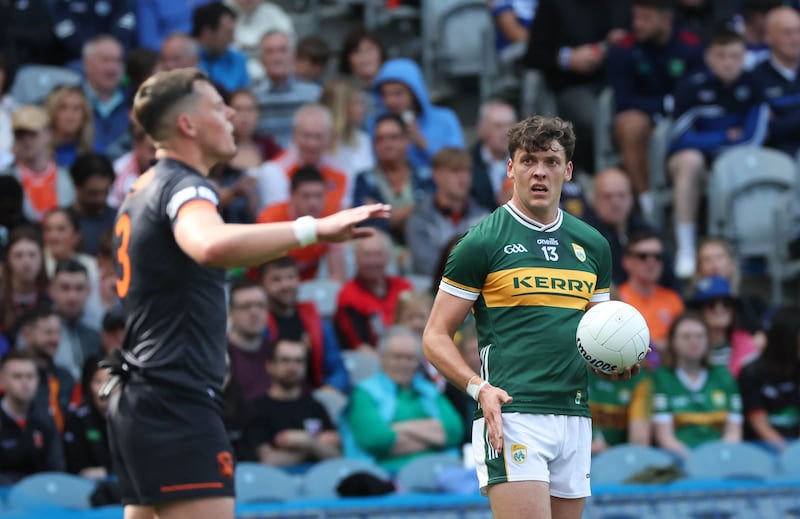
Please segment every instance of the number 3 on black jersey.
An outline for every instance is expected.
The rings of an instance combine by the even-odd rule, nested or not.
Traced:
[[[118,297],[123,298],[127,295],[130,287],[131,275],[131,266],[128,251],[130,236],[130,229],[131,223],[129,215],[125,213],[120,216],[115,225],[115,236],[120,238],[120,244],[116,252],[117,261],[121,269],[121,274],[118,274],[118,278],[116,282],[116,289]]]

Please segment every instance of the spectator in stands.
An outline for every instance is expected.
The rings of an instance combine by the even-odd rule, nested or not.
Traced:
[[[53,302],[53,306],[61,318],[61,334],[59,344],[54,359],[55,363],[69,371],[75,381],[79,379],[85,359],[99,354],[101,350],[100,335],[98,331],[100,323],[96,323],[92,328],[81,322],[89,296],[90,288],[87,270],[82,264],[74,260],[67,260],[58,263],[50,285],[49,295]]]
[[[461,125],[455,113],[450,109],[432,104],[422,72],[415,61],[405,58],[395,58],[384,63],[374,81],[374,90],[380,95],[382,106],[378,113],[389,113],[400,115],[406,123],[411,144],[408,154],[409,161],[415,166],[428,166],[433,156],[444,147],[465,148]],[[374,119],[368,122],[369,130],[374,133]]]
[[[733,377],[737,377],[742,366],[757,355],[758,349],[754,342],[751,334],[738,327],[737,318],[737,312],[738,300],[732,292],[730,284],[724,277],[712,276],[698,281],[690,304],[693,308],[697,309],[708,329],[710,347],[709,358],[711,365],[720,365],[728,368]]]
[[[652,388],[651,373],[644,369],[635,376],[629,379],[611,382],[591,372],[589,374],[589,404],[592,421],[592,454],[598,454],[613,446],[626,443],[647,446],[651,446],[652,436],[651,420],[652,416]]]
[[[784,306],[775,312],[771,319],[766,346],[758,358],[744,366],[740,371],[738,379],[742,400],[743,413],[745,418],[744,431],[744,439],[764,442],[779,451],[784,449],[788,443],[800,437],[800,319],[800,307]]]
[[[755,68],[753,72],[763,86],[763,92],[770,109],[769,129],[766,145],[783,151],[794,157],[800,147],[800,81],[797,76],[800,71],[800,15],[795,9],[788,7],[778,7],[768,13],[766,21],[766,41],[771,53],[770,57]]]
[[[92,152],[94,144],[94,129],[92,109],[82,88],[76,85],[64,85],[55,88],[47,97],[45,101],[45,108],[48,114],[50,122],[50,129],[56,162],[60,167],[69,168],[79,154]]]
[[[7,67],[5,57],[0,50],[0,169],[3,169],[13,161],[12,147],[13,149],[14,136],[12,128],[12,117],[13,113],[17,108],[17,104],[10,92],[12,77]]]
[[[501,100],[489,100],[482,104],[479,111],[479,118],[476,129],[478,140],[471,148],[472,179],[470,192],[470,196],[488,211],[493,211],[499,204],[500,194],[507,176],[508,148],[508,132],[517,119],[516,110],[508,103]]]
[[[633,192],[630,177],[623,171],[617,168],[609,168],[596,173],[594,178],[592,210],[586,214],[584,220],[598,230],[607,240],[610,246],[612,255],[612,283],[617,286],[627,281],[628,275],[622,265],[626,246],[632,233],[639,231],[657,232],[651,225],[636,215],[634,208]],[[658,283],[662,286],[679,291],[681,286],[674,275],[670,253],[665,246],[662,273]]]
[[[340,170],[345,171],[348,175],[351,185],[357,174],[373,168],[375,164],[375,160],[369,135],[362,128],[364,124],[365,112],[364,93],[354,82],[345,78],[336,78],[326,81],[319,101],[330,110],[332,117],[332,132],[331,143],[329,152],[333,162]]]
[[[327,151],[330,144],[332,128],[332,116],[327,108],[318,104],[309,104],[301,107],[295,114],[293,119],[292,142],[289,148],[254,172],[258,182],[258,190],[262,207],[285,201],[290,197],[291,178],[302,166],[314,166],[322,173],[327,189],[323,214],[331,214],[342,208],[351,207],[351,190],[348,180],[347,173],[336,167]]]
[[[376,35],[362,28],[356,28],[347,34],[342,43],[338,61],[340,75],[354,79],[361,87],[365,93],[366,115],[368,119],[375,116],[379,99],[377,95],[372,88],[373,83],[386,59],[386,50]]]
[[[346,457],[368,457],[374,459],[381,467],[394,474],[405,464],[414,458],[427,453],[448,451],[458,455],[456,447],[460,446],[463,435],[463,424],[458,412],[443,394],[419,372],[419,361],[421,357],[421,338],[413,331],[403,326],[392,326],[382,333],[378,348],[380,357],[380,370],[373,376],[361,382],[354,388],[345,421],[341,426]]]
[[[162,71],[168,71],[180,68],[197,67],[200,65],[200,47],[197,41],[187,34],[180,32],[176,32],[171,34],[165,38],[161,44],[159,55],[159,69]]]
[[[627,281],[618,287],[618,295],[621,300],[633,306],[644,316],[650,331],[651,344],[655,350],[647,357],[650,364],[657,364],[658,358],[665,350],[669,327],[674,319],[684,310],[684,304],[679,294],[673,290],[659,285],[657,281],[661,278],[664,265],[664,243],[657,233],[647,230],[630,233],[622,262],[623,268],[627,274]]]
[[[108,399],[100,396],[100,391],[111,377],[107,369],[102,368],[98,365],[102,359],[98,357],[87,358],[81,377],[82,399],[80,405],[67,413],[64,434],[64,448],[67,471],[90,479],[103,480],[113,473],[105,417],[108,405]]]
[[[104,314],[101,327],[101,337],[102,355],[107,356],[116,350],[121,350],[123,345],[125,326],[125,321],[122,315],[116,311],[109,311]]]
[[[448,383],[445,388],[444,393],[461,417],[464,431],[460,445],[472,444],[472,432],[476,402],[460,388]],[[462,357],[476,373],[480,373],[481,363],[478,338],[474,320],[469,319],[462,326],[456,337],[456,343]]]
[[[770,59],[770,50],[766,40],[766,25],[767,15],[770,10],[781,6],[782,2],[778,0],[743,0],[741,6],[741,25],[740,29],[747,47],[744,65],[745,70],[752,70],[762,62]]]
[[[139,177],[143,173],[148,169],[155,159],[155,147],[152,141],[146,134],[139,124],[131,119],[130,128],[132,140],[132,150],[114,161],[113,166],[115,173],[115,179],[110,190],[107,202],[109,206],[115,209],[119,207],[133,184]]]
[[[674,23],[675,2],[668,0],[633,0],[632,5],[632,31],[615,44],[609,47],[607,64],[608,78],[614,94],[615,115],[613,125],[614,136],[621,153],[622,164],[629,175],[642,212],[646,217],[653,214],[653,202],[649,192],[648,169],[648,147],[654,124],[669,113],[671,97],[679,80],[703,67],[702,47],[700,37]]]
[[[116,210],[108,206],[107,201],[112,184],[116,177],[111,161],[106,156],[96,153],[89,153],[78,156],[70,169],[70,173],[76,190],[76,198],[70,209],[78,218],[82,237],[83,249],[91,255],[97,255],[99,238],[102,233],[113,227]]]
[[[219,195],[221,214],[226,223],[253,223],[260,206],[260,202],[256,188],[258,182],[247,171],[231,166],[228,161],[218,163],[211,169],[208,178],[215,186]]]
[[[664,364],[653,373],[653,408],[654,438],[657,446],[672,452],[683,458],[687,457],[691,449],[706,442],[720,439],[727,442],[739,442],[742,438],[741,401],[736,383],[725,366],[712,366],[708,358],[709,350],[709,340],[707,328],[700,317],[690,313],[686,313],[677,317],[670,328]]]
[[[434,190],[435,186],[430,178],[430,173],[428,167],[416,167],[409,162],[408,157],[409,138],[407,125],[400,116],[393,114],[385,114],[377,118],[373,132],[373,144],[376,161],[374,168],[360,172],[356,177],[352,203],[356,206],[369,203],[386,203],[392,205],[392,212],[389,220],[370,220],[368,224],[389,232],[395,244],[405,244],[405,225],[418,203]]]
[[[462,234],[488,214],[487,210],[469,196],[472,177],[470,154],[466,151],[453,148],[444,147],[432,158],[433,180],[436,186],[435,190],[418,204],[406,222],[405,233],[405,240],[411,255],[411,271],[417,274],[432,275],[442,248],[449,239],[456,235]]]
[[[128,0],[89,0],[78,2],[70,0],[56,0],[51,2],[53,29],[57,43],[56,48],[60,51],[59,62],[79,71],[82,48],[87,41],[101,34],[112,35],[122,46],[125,53],[133,48],[136,37],[136,16],[134,4]]]
[[[310,35],[298,40],[295,55],[294,69],[297,77],[302,80],[321,85],[324,83],[326,71],[331,54],[331,50],[326,41],[320,37],[315,35]]]
[[[83,66],[85,75],[84,90],[89,101],[92,106],[95,134],[94,149],[101,153],[105,153],[119,141],[125,138],[129,127],[129,118],[127,106],[127,91],[121,87],[123,71],[123,49],[118,40],[108,35],[100,35],[87,41],[83,48]],[[116,159],[116,156],[108,158]]]
[[[59,206],[67,206],[73,203],[75,196],[73,184],[66,170],[58,167],[53,157],[51,149],[51,135],[49,129],[49,119],[46,112],[41,107],[26,105],[18,109],[13,115],[12,124],[15,139],[14,146],[15,163],[0,173],[14,176],[23,187],[25,195],[23,206],[26,218],[39,223],[46,211]]]
[[[253,401],[254,416],[249,429],[249,435],[255,446],[260,463],[281,466],[302,464],[341,456],[341,443],[339,434],[325,408],[305,390],[306,368],[308,361],[308,352],[305,343],[278,339],[265,366],[272,380],[267,393]]]
[[[323,212],[326,205],[326,184],[322,173],[313,166],[303,166],[292,176],[289,200],[265,207],[258,216],[257,223],[264,223],[289,221],[306,216],[318,218],[332,214]],[[296,263],[300,278],[304,281],[317,277],[320,265],[324,262],[327,267],[326,278],[343,282],[345,277],[344,244],[318,242],[313,244],[293,249],[287,253]]]
[[[259,45],[262,37],[265,33],[275,30],[287,33],[293,42],[295,37],[293,20],[281,7],[272,1],[258,0],[226,0],[226,4],[236,13],[236,25],[234,33],[234,45],[248,56],[247,65],[249,77],[254,81],[264,78],[264,70],[259,59]]]
[[[495,27],[495,43],[497,51],[501,53],[514,44],[524,44],[528,41],[529,33],[537,8],[538,0],[490,0],[489,6]]]
[[[433,301],[432,297],[426,292],[415,291],[405,291],[399,297],[395,313],[393,324],[403,325],[414,331],[419,333],[421,337],[432,307]]]
[[[576,148],[575,169],[593,173],[593,132],[598,94],[605,85],[605,66],[607,47],[622,38],[630,16],[629,3],[609,0],[587,2],[582,0],[539,0],[535,17],[531,27],[525,63],[528,67],[540,70],[544,76],[547,85],[556,97],[557,112],[562,118],[572,121],[581,146]]]
[[[270,338],[274,341],[281,340],[306,343],[308,350],[308,361],[306,373],[306,387],[314,390],[322,388],[344,394],[349,392],[349,376],[342,357],[338,339],[331,323],[320,316],[313,302],[297,300],[300,281],[297,265],[291,257],[285,256],[266,263],[262,268],[262,284],[267,294],[268,308],[267,324]]]
[[[88,322],[98,322],[100,317],[99,284],[99,270],[95,257],[81,251],[82,236],[77,215],[67,209],[59,208],[47,212],[42,223],[44,244],[44,263],[48,277],[53,278],[58,263],[62,261],[74,260],[80,263],[86,270],[88,275],[90,292],[87,304],[87,311],[83,318]]]
[[[2,300],[0,300],[0,330],[11,344],[15,343],[19,324],[18,320],[27,313],[38,307],[49,305],[48,286],[48,278],[44,263],[44,251],[41,235],[35,227],[24,225],[16,228],[10,233],[4,261],[2,265]]]
[[[227,433],[233,449],[233,453],[237,462],[248,461],[257,461],[253,448],[246,436],[246,429],[252,418],[252,409],[251,402],[246,400],[238,383],[233,376],[229,354],[226,357],[226,372],[223,381],[223,392],[222,396],[223,406],[223,419]],[[257,396],[265,393],[261,392]],[[265,365],[266,361],[261,364]]]
[[[33,402],[38,383],[36,363],[29,352],[16,350],[9,353],[0,360],[0,382],[4,391],[0,405],[0,484],[9,485],[30,474],[47,471],[62,471],[65,467],[62,445],[53,421],[46,411],[33,408]]]
[[[387,275],[387,268],[391,259],[392,247],[390,238],[382,232],[376,231],[372,236],[359,240],[355,245],[356,274],[354,278],[343,285],[338,297],[335,323],[343,349],[362,349],[373,352],[384,329],[390,325],[394,318],[397,302],[401,293],[414,287],[402,277]]]
[[[789,209],[789,216],[788,235],[787,237],[789,241],[788,246],[790,256],[794,259],[800,259],[800,183],[795,183],[794,188],[790,194]]]
[[[257,132],[262,135],[268,135],[275,139],[281,147],[288,147],[291,142],[293,117],[302,105],[315,102],[319,99],[321,91],[320,86],[295,77],[293,70],[294,52],[292,37],[289,33],[277,29],[264,33],[260,43],[260,60],[265,71],[265,77],[253,83],[251,89],[258,100],[260,116]]]
[[[251,91],[244,89],[234,90],[230,95],[229,105],[235,111],[232,120],[234,137],[237,147],[236,155],[229,162],[230,166],[245,171],[259,167],[266,161],[271,160],[281,152],[281,148],[274,140],[267,136],[257,136],[255,132],[259,119],[259,110],[257,100]]]
[[[67,370],[54,363],[54,358],[61,336],[61,325],[59,315],[53,310],[49,308],[41,308],[35,310],[23,317],[20,329],[20,335],[25,345],[25,349],[31,353],[36,362],[39,382],[34,400],[34,408],[41,410],[47,410],[54,421],[58,431],[63,433],[65,422],[65,417],[73,391],[75,380]]]
[[[52,23],[48,8],[49,0],[27,0],[23,2],[0,2],[0,34],[3,34],[3,41],[0,45],[0,50],[5,58],[5,71],[9,84],[20,67],[27,64],[48,63],[52,61],[54,39]]]
[[[130,91],[135,93],[144,81],[159,70],[160,56],[158,52],[146,48],[138,47],[128,51],[125,61],[125,75]]]
[[[728,282],[732,292],[738,300],[737,309],[737,324],[744,330],[751,334],[759,350],[763,348],[766,343],[765,325],[765,316],[768,311],[768,303],[754,293],[743,293],[741,289],[741,275],[735,253],[731,245],[726,239],[718,237],[707,237],[700,241],[697,251],[697,271],[688,292],[694,294],[698,282],[704,278],[715,276],[724,277]]]
[[[10,234],[16,227],[31,223],[26,220],[23,209],[23,202],[24,196],[23,189],[18,180],[11,176],[6,176],[0,175],[0,263],[1,263],[7,248],[9,241]]]
[[[177,32],[188,34],[192,28],[192,13],[195,8],[208,3],[213,0],[187,0],[183,2],[176,2],[172,0],[136,0],[136,8],[138,37],[138,45],[157,51],[166,37]]]
[[[228,354],[230,359],[231,373],[244,398],[249,400],[265,394],[270,384],[270,379],[264,368],[272,347],[266,335],[267,311],[267,296],[263,287],[251,280],[243,279],[234,282],[230,289],[228,315],[229,322],[228,341]]]
[[[677,246],[675,268],[676,275],[683,279],[691,277],[696,269],[696,252],[695,245],[698,215],[703,182],[709,164],[727,147],[746,144],[759,145],[765,139],[768,120],[768,112],[755,76],[742,68],[746,48],[741,35],[728,29],[721,29],[715,33],[705,53],[708,70],[691,76],[680,83],[675,92],[675,122],[668,161],[669,173],[673,183],[673,205],[675,216],[675,234]]]
[[[676,0],[676,17],[679,22],[693,32],[701,36],[704,41],[708,41],[712,39],[714,31],[732,18],[735,12],[735,4],[727,0]]]
[[[116,291],[117,271],[117,262],[112,250],[112,232],[107,232],[102,235],[99,242],[99,249],[96,259],[98,267],[100,300],[101,308],[105,311],[121,312],[121,303]]]
[[[193,13],[193,26],[192,35],[196,40],[200,48],[200,61],[199,68],[205,71],[214,83],[220,85],[229,92],[236,89],[248,87],[250,82],[247,71],[245,54],[230,47],[234,40],[235,12],[221,2],[211,2],[211,3],[196,7]]]

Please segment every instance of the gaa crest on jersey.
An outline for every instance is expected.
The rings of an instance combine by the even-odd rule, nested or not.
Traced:
[[[515,443],[511,445],[511,456],[514,463],[520,464],[525,462],[527,458],[527,449],[525,445]]]
[[[717,390],[712,392],[711,397],[712,402],[714,406],[719,407],[724,407],[726,403],[726,395],[724,391]]]
[[[579,261],[584,262],[585,262],[587,258],[585,250],[582,246],[575,243],[572,243],[572,247],[576,257]]]

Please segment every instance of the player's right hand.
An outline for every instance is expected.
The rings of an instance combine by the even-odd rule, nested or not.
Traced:
[[[509,403],[514,399],[503,389],[487,384],[481,390],[478,397],[483,413],[487,428],[487,432],[489,440],[493,448],[498,452],[502,451],[504,439],[502,423],[502,405]]]
[[[333,242],[339,242],[357,238],[363,238],[369,236],[373,231],[367,227],[360,228],[355,226],[365,221],[376,218],[388,219],[391,212],[391,206],[387,204],[371,204],[343,210],[331,215],[317,220],[317,239]]]

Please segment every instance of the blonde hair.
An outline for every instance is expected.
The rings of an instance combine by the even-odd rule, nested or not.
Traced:
[[[734,248],[728,240],[722,237],[716,236],[711,236],[702,239],[696,249],[696,259],[697,265],[699,265],[702,251],[709,246],[718,246],[722,248],[731,261],[732,267],[732,274],[728,280],[730,284],[733,293],[738,295],[741,283],[741,274]],[[698,281],[704,277],[698,269],[691,281],[691,292],[695,292]]]
[[[395,311],[394,324],[403,324],[403,318],[409,311],[416,310],[421,310],[430,313],[433,303],[433,299],[429,293],[419,292],[408,290],[403,292],[399,295]]]
[[[326,106],[332,114],[332,129],[333,137],[331,141],[332,152],[341,144],[356,145],[356,128],[349,122],[349,106],[354,96],[362,94],[361,90],[352,80],[345,78],[334,78],[327,81],[324,85],[320,99],[320,103]]]
[[[50,92],[45,100],[44,106],[50,119],[50,128],[54,138],[56,134],[55,129],[57,122],[56,114],[63,104],[68,95],[80,95],[83,111],[84,120],[78,136],[78,147],[77,154],[88,153],[94,151],[94,129],[92,108],[84,92],[80,86],[74,85],[63,85],[56,88]],[[54,149],[57,144],[54,139],[52,145]]]

